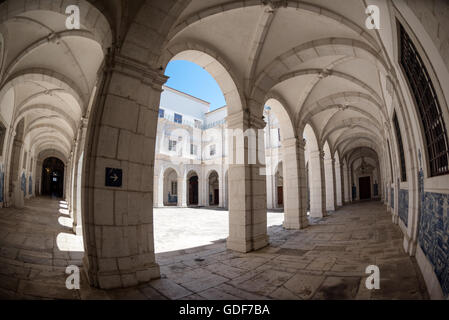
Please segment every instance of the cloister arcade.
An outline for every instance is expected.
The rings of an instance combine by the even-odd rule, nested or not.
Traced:
[[[66,201],[74,232],[84,238],[83,271],[90,286],[103,289],[126,288],[159,278],[161,274],[154,252],[153,207],[210,205],[229,208],[229,236],[226,240],[226,249],[242,253],[260,250],[270,244],[267,229],[267,200],[271,199],[273,208],[284,208],[284,229],[301,230],[308,228],[310,218],[324,218],[341,207],[360,200],[379,200],[400,229],[405,254],[416,258],[431,298],[445,298],[449,293],[449,254],[447,229],[449,198],[449,147],[447,136],[449,117],[449,6],[446,1],[386,0],[359,1],[233,0],[197,0],[75,1],[80,10],[80,29],[68,29],[66,8],[70,1],[53,0],[43,1],[7,0],[0,3],[0,202],[3,207],[23,208],[28,199],[49,193],[44,172],[50,158],[63,164],[63,191],[56,194]],[[257,139],[264,139],[264,113],[267,105],[279,123],[279,158],[273,166],[266,164],[264,144],[251,144],[250,139],[234,135],[227,151],[230,155],[228,170],[201,171],[193,165],[181,171],[174,166],[155,169],[155,148],[159,106],[166,65],[173,60],[188,60],[202,67],[212,75],[222,89],[227,105],[226,129],[243,132],[253,129]],[[380,11],[380,29],[367,28],[367,4],[376,5]],[[110,168],[121,172],[120,185],[107,185]],[[271,195],[266,190],[270,171],[275,177]],[[250,161],[251,151],[263,154],[255,163]],[[411,79],[407,65],[413,70],[416,78]],[[153,186],[162,181],[162,192]]]

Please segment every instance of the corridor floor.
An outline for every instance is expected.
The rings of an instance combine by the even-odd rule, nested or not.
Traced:
[[[392,224],[390,216],[380,202],[364,202],[343,207],[324,219],[311,221],[312,225],[305,230],[285,230],[280,226],[269,226],[270,246],[247,255],[226,250],[224,239],[210,245],[189,249],[157,254],[157,260],[161,268],[161,278],[133,288],[106,291],[90,288],[82,275],[80,290],[66,290],[65,285],[65,266],[72,264],[81,266],[82,250],[82,240],[70,232],[64,203],[41,198],[27,201],[25,209],[0,209],[0,298],[7,299],[428,299],[426,290],[415,261],[402,251],[402,238],[399,228]],[[365,289],[366,266],[375,264],[380,268],[380,290]]]

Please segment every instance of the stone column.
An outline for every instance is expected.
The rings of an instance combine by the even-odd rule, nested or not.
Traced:
[[[154,207],[163,207],[164,205],[163,198],[164,200],[163,181],[163,175],[162,177],[158,175],[154,175],[153,181],[153,196],[154,200],[153,201]]]
[[[344,197],[343,192],[344,194],[344,188],[342,178],[342,167],[340,163],[341,162],[336,162],[335,165],[336,194],[336,203],[337,207],[339,207],[343,205],[343,201]]]
[[[106,58],[102,69],[103,74],[93,106],[88,129],[85,153],[85,177],[83,185],[84,232],[85,246],[84,267],[90,284],[103,289],[133,286],[160,277],[159,267],[155,260],[153,226],[153,192],[154,154],[159,103],[163,85],[167,78],[158,70],[152,69],[147,65],[122,56],[113,48]],[[106,186],[106,168],[122,169],[122,186]]]
[[[201,206],[208,206],[209,204],[208,185],[209,181],[205,178],[201,177],[205,177],[206,173],[204,171],[203,174],[198,177],[198,205]]]
[[[261,147],[261,152],[264,156],[263,130],[265,123],[261,117],[257,118],[247,112],[241,111],[227,116],[228,128],[230,132],[229,141],[230,166],[228,175],[229,183],[229,236],[227,240],[227,248],[241,252],[247,252],[259,249],[268,245],[267,226],[266,191],[266,180],[265,172],[260,172],[265,170],[265,166],[260,161],[259,157],[255,163],[250,163],[249,154],[257,154]],[[249,133],[253,132],[258,140],[243,138],[243,132]],[[249,140],[253,140],[252,144]]]
[[[223,208],[225,207],[224,198],[224,170],[221,170],[221,175],[220,173],[218,178],[219,180],[219,205],[217,205],[221,208]]]
[[[73,226],[74,232],[78,235],[82,234],[82,211],[81,192],[83,180],[83,165],[84,155],[83,150],[86,142],[86,138],[88,122],[87,118],[83,117],[80,122],[76,156],[74,161],[76,161],[75,166],[74,192],[72,208],[73,214]]]
[[[306,181],[305,158],[304,150],[305,146],[303,139],[291,138],[282,141],[283,168],[284,184],[284,227],[287,229],[302,229],[308,226],[307,211],[307,198]]]
[[[72,203],[71,199],[72,193],[71,194],[72,173],[72,169],[74,165],[73,163],[74,159],[73,155],[73,151],[71,152],[70,153],[68,160],[67,158],[67,163],[64,169],[65,169],[64,186],[64,197],[70,214],[71,211],[71,207]]]
[[[324,163],[324,153],[318,149],[314,151],[310,151],[310,159],[309,170],[311,170],[310,193],[311,191],[310,208],[310,217],[322,217],[326,216],[326,193],[325,186]]]
[[[7,176],[9,179],[9,183],[4,183],[8,188],[8,194],[6,206],[8,207],[11,206],[18,208],[22,208],[24,203],[23,199],[24,195],[21,189],[21,179],[20,179],[22,167],[22,152],[23,142],[20,137],[17,137],[17,133],[13,130],[11,133],[12,144],[11,145],[11,153],[10,157],[9,166],[8,176],[5,173],[5,182]]]
[[[186,181],[185,177],[178,177],[177,182],[177,192],[178,190],[177,199],[177,206],[180,207],[187,207],[187,190]]]
[[[275,181],[275,174],[274,169],[271,165],[271,163],[267,164],[266,171],[267,172],[266,179],[267,199],[267,209],[274,209],[275,207],[275,200],[273,195],[275,186],[274,179]]]
[[[351,188],[349,176],[349,169],[346,161],[343,165],[344,173],[343,171],[344,181],[344,202],[346,203],[350,203],[351,201]]]
[[[335,211],[336,203],[336,191],[335,174],[335,170],[334,166],[335,164],[335,160],[331,158],[327,159],[324,159],[325,172],[326,190],[326,211],[329,212]]]

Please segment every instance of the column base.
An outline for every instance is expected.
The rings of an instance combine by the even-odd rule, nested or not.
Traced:
[[[306,228],[309,224],[307,219],[301,222],[297,221],[288,221],[284,220],[283,225],[284,228],[290,230],[298,230]]]
[[[83,236],[82,227],[83,226],[75,225],[74,224],[73,229],[74,233],[78,236]]]
[[[232,250],[239,252],[245,253],[253,251],[258,250],[269,245],[269,239],[268,235],[264,235],[253,239],[248,240],[232,239],[228,238],[226,244],[227,249]]]
[[[315,218],[322,218],[327,216],[327,213],[325,212],[316,212],[310,211],[310,217]]]
[[[409,238],[407,234],[404,234],[403,245],[405,252],[411,256],[415,256],[417,248],[417,242],[410,238]]]
[[[399,216],[394,214],[392,216],[392,222],[397,225],[398,225],[399,221]]]
[[[125,288],[135,286],[144,283],[151,281],[149,280],[160,279],[160,269],[158,263],[153,263],[141,269],[117,270],[111,271],[107,271],[87,272],[85,274],[87,277],[88,281],[91,286],[106,290],[111,289]]]

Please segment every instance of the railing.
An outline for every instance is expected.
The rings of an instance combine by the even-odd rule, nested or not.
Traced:
[[[201,126],[195,125],[195,122],[190,121],[186,120],[183,118],[181,122],[182,123],[176,122],[175,122],[174,117],[174,115],[170,114],[164,113],[164,116],[158,118],[163,119],[161,118],[168,120],[168,121],[176,123],[189,126],[193,128],[197,128],[201,129],[203,127]]]
[[[223,120],[219,120],[208,124],[203,125],[202,129],[204,130],[209,129],[223,124],[227,121],[225,119],[221,119]]]
[[[208,124],[204,124],[204,123],[199,126],[194,122],[186,120],[183,118],[182,123],[178,123],[180,124],[189,126],[193,128],[196,128],[204,130],[209,129],[223,124],[227,121],[224,119],[222,119]],[[174,115],[170,114],[164,113],[164,116],[159,118],[168,120],[168,121],[176,123],[174,119]]]

